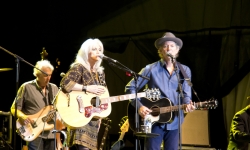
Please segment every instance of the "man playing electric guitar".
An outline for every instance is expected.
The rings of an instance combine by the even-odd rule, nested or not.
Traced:
[[[16,113],[18,120],[18,126],[17,130],[23,139],[28,138],[21,134],[26,132],[30,132],[32,136],[32,132],[36,131],[39,126],[42,132],[37,138],[28,141],[28,150],[55,150],[54,145],[54,134],[49,130],[42,130],[47,128],[52,130],[54,126],[53,124],[54,122],[51,115],[54,115],[50,108],[51,103],[54,97],[58,93],[58,88],[55,84],[49,83],[54,68],[49,61],[45,60],[41,60],[36,63],[36,68],[34,68],[33,74],[37,79],[23,83],[19,89],[16,97],[11,107],[11,113],[15,116],[15,106],[18,108]],[[43,119],[38,117],[43,117],[44,122],[44,126],[39,122]],[[47,125],[46,120],[50,120]],[[31,127],[29,131],[26,127]],[[33,114],[38,114],[36,115]]]

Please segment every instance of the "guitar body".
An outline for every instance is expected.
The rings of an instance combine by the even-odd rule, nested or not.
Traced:
[[[105,93],[101,95],[96,95],[91,93],[87,93],[80,91],[73,91],[69,93],[64,93],[61,90],[56,99],[56,107],[62,119],[67,127],[74,128],[82,127],[83,126],[90,122],[92,118],[98,118],[96,119],[107,117],[111,112],[111,103],[106,103],[102,104],[100,100],[99,102],[100,103],[96,105],[97,99],[105,98],[109,97],[109,93],[107,89],[103,87],[105,89]]]
[[[160,108],[163,107],[167,107],[172,106],[172,102],[167,98],[163,98],[155,101],[145,98],[141,98],[140,102],[145,106],[154,111],[152,113],[150,116],[152,122],[152,126],[154,122],[158,122],[163,123],[172,122],[174,117],[174,113],[170,112],[166,113],[160,113]],[[127,114],[128,114],[129,125],[131,130],[136,131],[136,127],[135,122],[136,124],[135,115],[135,107],[130,104],[132,103],[129,103],[128,106],[128,110]],[[144,124],[143,123],[141,116],[139,114],[139,120],[138,118],[139,123],[139,127]]]
[[[35,124],[29,124],[23,125],[19,120],[19,118],[16,122],[16,126],[18,134],[20,135],[23,140],[28,141],[32,141],[38,137],[43,130],[47,131],[52,129],[54,128],[54,124],[48,124],[48,123],[43,121],[42,118],[48,115],[49,111],[53,109],[51,105],[47,106],[42,109],[37,113],[33,115],[27,115],[29,118],[35,122]]]

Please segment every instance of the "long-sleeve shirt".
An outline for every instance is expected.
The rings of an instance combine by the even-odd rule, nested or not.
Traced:
[[[150,80],[145,79],[141,77],[138,78],[137,82],[137,86],[138,90],[142,89],[147,84],[147,88],[151,89],[155,88],[159,89],[159,90],[161,94],[160,98],[168,98],[173,104],[174,105],[178,105],[179,101],[179,92],[177,92],[178,86],[178,79],[175,71],[174,71],[171,76],[165,66],[167,65],[165,63],[162,59],[152,64],[147,65],[146,67],[141,70],[139,74],[140,74],[149,78]],[[184,98],[180,100],[181,104],[189,104],[191,99],[191,88],[184,79],[182,74],[181,73],[179,68],[177,66],[177,71],[180,77],[180,78],[182,85],[183,94]],[[173,130],[178,129],[178,117],[176,114],[176,116],[173,121],[174,122],[163,124],[162,126],[166,128],[168,130]],[[136,91],[135,80],[133,79],[126,85],[125,92],[128,93],[135,93]],[[188,66],[182,65],[183,69],[186,73],[189,78],[190,80],[191,78],[191,72]],[[180,113],[181,121],[182,124],[184,116],[182,109]],[[138,98],[138,107],[142,106],[142,105],[139,100]],[[130,104],[134,105],[136,101],[134,101]]]

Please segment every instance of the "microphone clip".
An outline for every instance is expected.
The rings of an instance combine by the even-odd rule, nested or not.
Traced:
[[[173,64],[175,61],[175,57],[171,54],[167,52],[166,55],[170,57]]]

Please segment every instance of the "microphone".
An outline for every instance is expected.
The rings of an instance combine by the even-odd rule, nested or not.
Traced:
[[[114,62],[115,63],[118,61],[116,60],[115,60],[104,55],[105,54],[101,54],[98,56],[102,59],[106,59],[105,60]]]
[[[167,52],[166,51],[166,55],[170,57],[173,64],[174,62],[175,64],[175,57],[171,54]]]
[[[171,54],[167,52],[166,51],[166,55],[172,58],[173,59],[175,59],[175,57]]]
[[[61,75],[59,76],[64,77],[65,75],[65,73],[63,72],[59,74]]]

